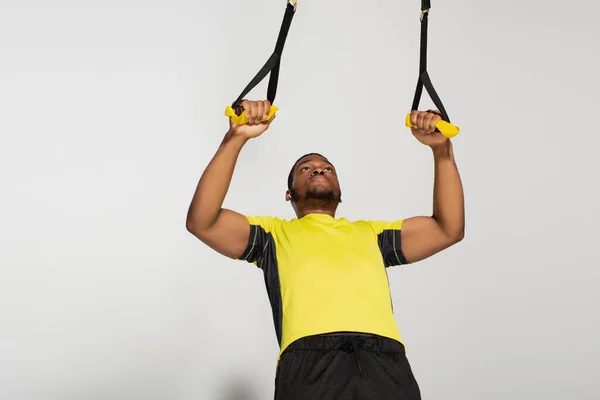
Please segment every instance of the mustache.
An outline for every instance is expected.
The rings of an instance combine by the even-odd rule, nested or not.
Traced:
[[[321,177],[327,179],[329,182],[329,178],[324,174],[318,174],[311,176],[309,179],[309,181],[311,181],[316,178]]]

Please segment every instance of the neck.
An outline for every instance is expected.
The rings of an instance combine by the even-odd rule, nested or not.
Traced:
[[[326,214],[335,217],[337,203],[334,203],[326,201],[310,201],[309,204],[303,202],[299,203],[294,203],[294,208],[298,217],[301,218],[309,214]]]
[[[331,210],[327,210],[316,209],[312,210],[303,210],[297,213],[298,218],[301,218],[307,215],[312,214],[319,214],[330,215],[331,217],[335,217],[335,211]]]

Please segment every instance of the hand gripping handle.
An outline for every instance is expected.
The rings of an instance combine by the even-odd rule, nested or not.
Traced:
[[[438,131],[448,138],[452,138],[456,136],[460,133],[460,127],[453,125],[446,121],[440,120],[435,125]],[[408,114],[406,118],[406,127],[412,128],[411,118],[411,114]]]
[[[225,112],[225,116],[230,117],[232,124],[248,124],[248,119],[245,111],[243,111],[239,117],[231,106],[227,106]],[[277,110],[279,110],[278,106],[271,105],[267,118],[262,120],[265,121],[270,120],[275,114]]]

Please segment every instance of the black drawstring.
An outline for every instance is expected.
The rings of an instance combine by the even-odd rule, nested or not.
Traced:
[[[359,354],[358,348],[364,348],[365,343],[366,343],[365,339],[358,337],[351,337],[345,341],[340,347],[340,349],[349,353],[353,353],[358,366],[358,370],[362,372],[362,370],[359,358]],[[379,351],[379,348],[376,350]]]

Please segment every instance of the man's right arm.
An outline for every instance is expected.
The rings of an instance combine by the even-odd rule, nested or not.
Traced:
[[[243,105],[250,123],[243,125],[231,125],[215,155],[205,170],[198,184],[187,215],[186,226],[188,231],[214,250],[230,258],[237,258],[242,255],[247,246],[250,229],[250,223],[245,216],[234,211],[221,208],[229,187],[240,151],[248,140],[258,136],[267,130],[273,119],[265,122],[261,122],[268,113],[270,106],[269,101],[262,101],[254,102],[244,101]]]

